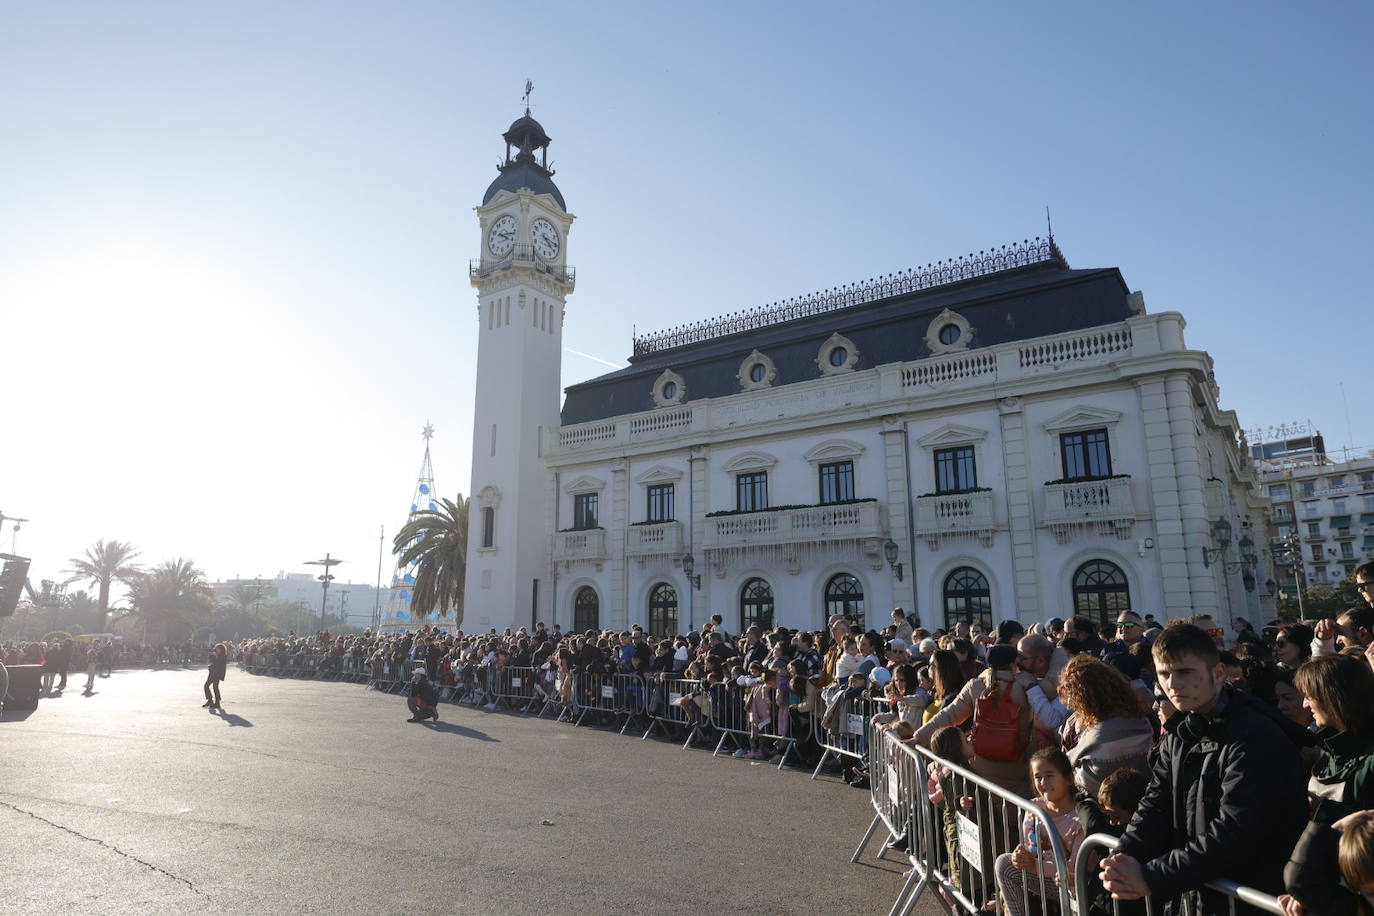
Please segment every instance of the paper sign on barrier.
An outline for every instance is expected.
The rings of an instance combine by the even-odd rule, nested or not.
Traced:
[[[512,677],[512,688],[520,688],[522,685],[522,679],[518,677]]]
[[[603,686],[601,689],[601,698],[612,699],[614,698],[614,686]]]
[[[848,714],[848,732],[857,735],[862,733],[864,722],[864,716],[855,714]]]
[[[668,695],[668,699],[669,705],[677,705],[681,699],[682,695],[679,693],[670,692]]]
[[[960,854],[972,867],[981,872],[981,850],[980,831],[978,825],[971,819],[957,812],[955,816],[957,827],[958,843]]]
[[[895,766],[889,766],[887,769],[887,783],[888,797],[894,808],[900,806],[900,791],[898,779],[898,772]]]

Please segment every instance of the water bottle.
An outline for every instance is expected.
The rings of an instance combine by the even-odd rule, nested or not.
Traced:
[[[1026,849],[1033,855],[1038,855],[1038,821],[1034,818],[1027,818],[1026,841]]]

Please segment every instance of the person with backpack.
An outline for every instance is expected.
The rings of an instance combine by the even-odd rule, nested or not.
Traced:
[[[962,726],[972,720],[971,738],[974,752],[970,767],[974,772],[1000,787],[1027,798],[1031,797],[1028,763],[1032,736],[1030,707],[1024,689],[1014,681],[1018,652],[1012,645],[994,645],[987,652],[988,668],[977,677],[969,680],[955,697],[945,701],[939,712],[915,731],[915,742],[927,747],[932,735],[941,728],[951,725]]]

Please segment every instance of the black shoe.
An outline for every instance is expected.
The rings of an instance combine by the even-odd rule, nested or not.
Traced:
[[[413,716],[405,721],[409,723],[417,723],[423,721],[422,717],[417,716]]]
[[[439,717],[438,712],[436,707],[431,714],[432,718],[435,722],[439,721]]]
[[[906,834],[902,834],[889,840],[885,845],[886,849],[904,852],[908,850],[908,838]]]
[[[207,700],[206,702],[202,704],[202,708],[213,708],[214,704],[212,701]]]

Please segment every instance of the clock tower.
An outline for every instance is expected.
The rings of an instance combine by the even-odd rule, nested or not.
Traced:
[[[470,265],[470,279],[478,297],[477,322],[478,356],[475,398],[468,552],[463,627],[470,632],[521,626],[552,618],[551,589],[547,579],[549,542],[545,527],[546,472],[541,458],[544,432],[559,427],[561,343],[565,299],[574,289],[574,274],[566,260],[566,243],[572,220],[547,161],[548,135],[527,110],[504,134],[506,156],[476,211],[479,224],[481,254]]]

